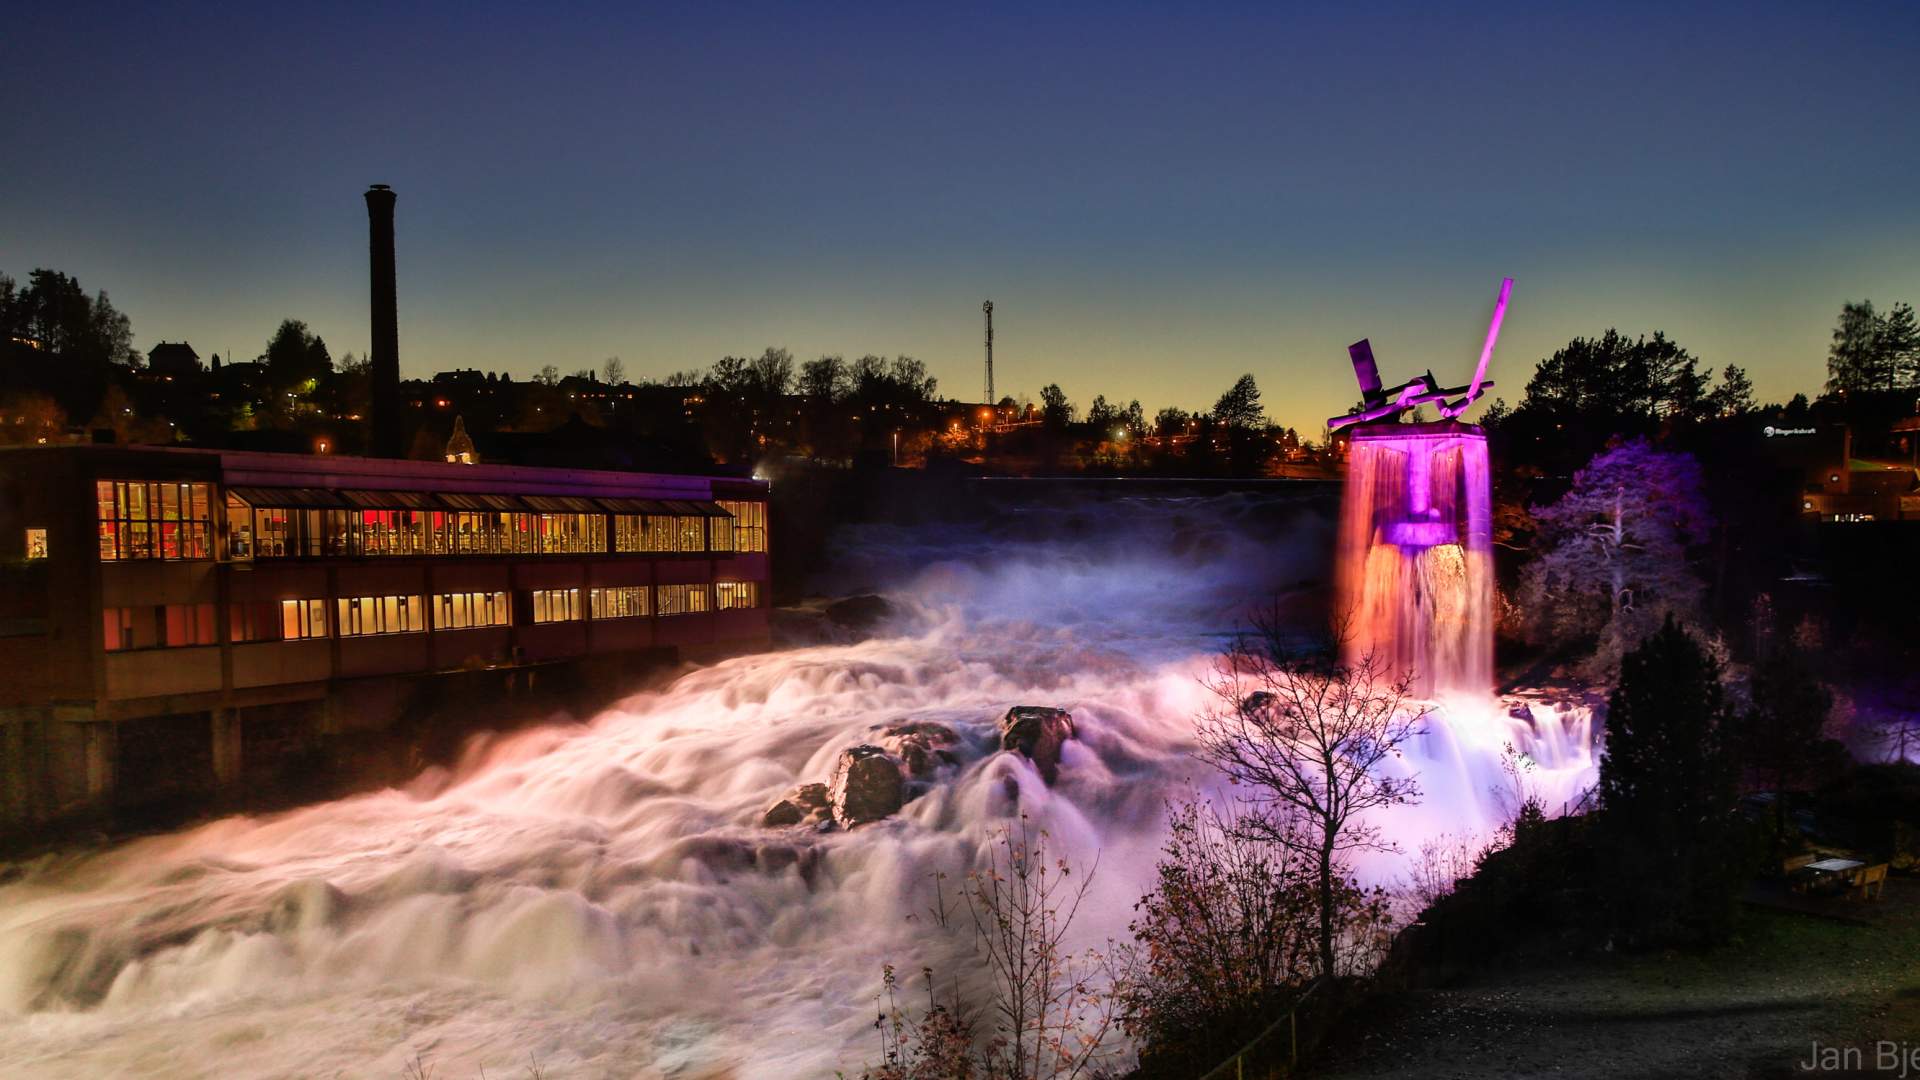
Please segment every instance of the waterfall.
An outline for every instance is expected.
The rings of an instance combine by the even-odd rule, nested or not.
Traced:
[[[1445,421],[1435,423],[1374,425],[1357,429],[1353,438],[1336,555],[1336,618],[1346,620],[1346,647],[1353,658],[1369,653],[1391,673],[1411,673],[1415,697],[1430,699],[1449,692],[1485,694],[1492,686],[1492,611],[1493,579],[1488,459],[1485,434],[1471,425]]]

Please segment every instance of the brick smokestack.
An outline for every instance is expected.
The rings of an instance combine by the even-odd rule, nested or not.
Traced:
[[[399,386],[394,221],[395,193],[385,184],[373,184],[365,193],[370,228],[369,241],[371,301],[371,456],[388,458],[402,458],[401,408]]]

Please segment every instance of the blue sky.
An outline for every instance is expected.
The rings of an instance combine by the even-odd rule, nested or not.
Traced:
[[[1843,299],[1920,300],[1920,145],[1913,9],[1850,4],[1545,7],[1069,5],[1005,7],[744,5],[345,7],[305,9],[40,6],[11,14],[0,123],[0,271],[59,267],[108,292],[134,319],[137,345],[186,338],[201,351],[255,355],[282,316],[304,318],[339,352],[367,344],[364,187],[375,181],[398,190],[402,370],[583,368],[619,354],[631,376],[658,375],[776,344],[798,355],[908,352],[928,362],[947,393],[980,394],[980,300],[996,302],[998,388],[1031,395],[1057,381],[1073,396],[1204,408],[1243,370],[1256,374],[1276,419],[1312,431],[1355,398],[1343,347],[1369,335],[1387,377],[1468,375],[1500,276],[1518,280],[1494,375],[1511,401],[1538,359],[1575,335],[1665,330],[1712,366],[1744,365],[1764,398],[1819,388],[1828,333]]]

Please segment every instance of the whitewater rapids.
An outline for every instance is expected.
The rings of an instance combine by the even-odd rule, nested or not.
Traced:
[[[838,540],[837,585],[883,590],[901,612],[874,640],[800,648],[703,667],[580,724],[567,721],[475,744],[453,771],[431,771],[407,786],[266,817],[237,817],[91,852],[49,856],[0,871],[0,1076],[398,1077],[418,1058],[439,1078],[524,1076],[532,1060],[550,1077],[805,1078],[853,1072],[876,1055],[872,1028],[881,964],[950,966],[964,951],[929,916],[940,871],[947,896],[1015,813],[1023,812],[1080,866],[1099,860],[1094,892],[1075,929],[1086,944],[1123,934],[1163,837],[1162,804],[1190,788],[1220,787],[1191,757],[1191,717],[1208,703],[1200,680],[1225,639],[1258,602],[1311,592],[1327,579],[1332,509],[1306,496],[1089,499],[1071,509],[1013,508],[974,521],[848,529]],[[1512,742],[1542,764],[1535,781],[1551,799],[1578,789],[1591,774],[1584,729],[1549,713],[1525,725],[1488,701],[1456,703],[1407,755],[1427,796],[1384,824],[1411,851],[1427,835],[1489,831],[1500,819],[1501,753]],[[759,814],[794,783],[826,779],[838,752],[902,718],[947,723],[967,742],[964,767],[886,822],[845,833],[760,829]],[[994,721],[1015,703],[1066,707],[1079,730],[1050,789],[1024,758],[993,752]],[[1377,859],[1362,870],[1384,880],[1396,867]]]

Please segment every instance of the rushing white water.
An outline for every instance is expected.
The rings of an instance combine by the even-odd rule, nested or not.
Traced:
[[[1333,523],[1303,500],[1237,495],[1208,499],[1093,499],[1073,510],[1010,512],[976,524],[860,528],[842,538],[842,582],[883,588],[903,609],[881,637],[857,644],[796,649],[705,667],[582,724],[559,724],[477,745],[455,771],[425,775],[410,786],[263,818],[239,818],[20,867],[0,890],[0,1073],[9,1076],[397,1076],[419,1054],[440,1078],[522,1075],[531,1056],[552,1076],[825,1077],[871,1057],[879,965],[948,964],[956,936],[930,924],[935,872],[960,876],[1016,812],[1024,812],[1081,866],[1100,859],[1095,891],[1077,926],[1088,943],[1123,932],[1162,838],[1162,802],[1188,788],[1218,786],[1190,757],[1190,717],[1208,703],[1199,677],[1252,603],[1324,579]],[[1500,819],[1501,748],[1512,742],[1542,761],[1536,782],[1549,799],[1565,798],[1589,772],[1584,731],[1547,712],[1524,725],[1487,701],[1463,700],[1430,725],[1406,761],[1427,795],[1385,823],[1410,850],[1431,833],[1490,830]],[[964,766],[886,822],[845,833],[760,829],[759,813],[794,782],[825,779],[836,753],[900,718],[948,723],[969,742]],[[1013,704],[1059,705],[1073,712],[1078,730],[1051,789],[1023,758],[993,752],[994,720]],[[1382,878],[1397,868],[1379,860],[1363,869]]]

